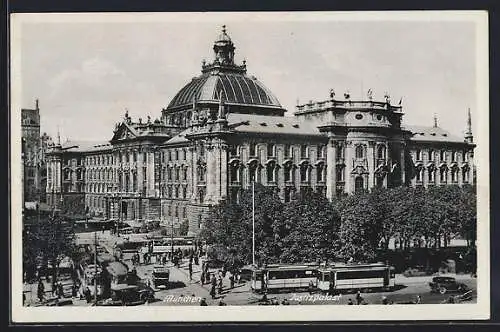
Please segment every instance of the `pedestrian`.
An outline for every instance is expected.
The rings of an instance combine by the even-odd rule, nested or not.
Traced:
[[[72,286],[72,298],[76,298],[77,296],[77,292],[78,288],[76,282],[74,282]]]
[[[189,274],[190,281],[192,281],[192,275],[193,271],[192,262],[190,261],[188,266]]]
[[[207,301],[206,303],[206,298],[202,298],[200,302],[200,306],[208,306]]]
[[[64,292],[62,282],[59,281],[57,284],[57,296],[58,298],[62,298],[64,296]]]
[[[310,280],[309,283],[308,288],[309,294],[312,294],[314,290],[314,284],[312,280]]]
[[[233,289],[234,287],[234,275],[232,272],[230,276],[229,275],[230,285],[230,289]]]
[[[45,291],[45,287],[41,279],[39,279],[37,293],[38,297],[40,302],[43,302]]]
[[[216,292],[215,289],[216,286],[213,284],[211,286],[210,294],[213,300],[214,299],[215,299]]]
[[[361,295],[360,291],[358,291],[356,297],[357,305],[360,305],[363,301],[363,297]]]
[[[416,298],[415,304],[420,304],[421,303],[421,299],[420,295],[417,295]]]
[[[348,305],[353,305],[354,304],[351,298],[349,298],[348,301]]]
[[[84,294],[85,298],[87,303],[91,303],[91,293],[89,288],[87,287],[85,287]]]
[[[218,294],[222,294],[223,286],[223,278],[220,276],[219,275],[218,282]]]

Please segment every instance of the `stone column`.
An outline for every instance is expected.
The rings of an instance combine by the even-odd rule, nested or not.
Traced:
[[[346,140],[345,145],[345,168],[344,172],[345,188],[345,192],[349,194],[353,193],[354,191],[353,181],[352,177],[353,161],[354,154],[353,149],[353,142],[349,140]]]
[[[327,145],[327,150],[326,154],[327,158],[326,167],[327,167],[326,172],[326,193],[327,199],[331,201],[335,198],[336,194],[336,168],[337,142],[332,138],[330,138]]]
[[[228,175],[228,146],[225,142],[221,141],[220,154],[219,168],[220,172],[220,186],[219,199],[223,199],[227,197],[228,193],[228,184],[229,180]]]
[[[402,142],[400,144],[400,166],[401,180],[401,184],[405,186],[406,180],[405,153],[405,144],[406,143]]]
[[[367,151],[367,155],[368,173],[367,189],[369,190],[375,187],[375,174],[374,174],[376,166],[375,160],[376,156],[375,149],[375,142],[373,141],[368,141]]]
[[[147,189],[148,193],[146,193],[150,196],[155,196],[155,159],[156,157],[153,150],[152,149],[148,149],[147,154],[147,170],[146,168],[147,176]]]

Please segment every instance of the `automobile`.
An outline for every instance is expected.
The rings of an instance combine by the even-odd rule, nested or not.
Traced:
[[[439,276],[433,278],[429,285],[431,289],[431,292],[435,292],[437,293],[444,294],[448,292],[453,292],[464,293],[469,291],[469,287],[462,283],[457,282],[454,277],[447,277]]]
[[[119,284],[111,288],[111,298],[99,302],[98,306],[129,306],[140,305],[154,300],[154,291],[146,287],[142,287],[141,285],[135,285]]]

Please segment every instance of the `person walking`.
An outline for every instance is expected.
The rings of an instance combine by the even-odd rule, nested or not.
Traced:
[[[234,287],[234,280],[235,282],[234,278],[235,280],[234,275],[234,273],[231,273],[229,277],[230,283],[230,289],[233,289]]]
[[[39,279],[37,293],[38,297],[40,302],[43,302],[45,291],[45,287],[41,279]]]
[[[358,305],[360,305],[363,301],[363,297],[361,295],[360,291],[358,291],[356,297],[357,306]]]
[[[217,282],[218,282],[218,294],[222,294],[223,286],[223,280],[222,275],[219,275]]]
[[[212,275],[211,278],[211,289],[210,293],[212,297],[213,300],[215,298],[216,290],[217,281],[216,280],[215,275]]]
[[[64,291],[63,286],[61,281],[60,280],[57,284],[57,296],[58,298],[62,298],[64,295]]]
[[[189,275],[190,281],[192,281],[192,278],[193,268],[191,260],[188,265]]]

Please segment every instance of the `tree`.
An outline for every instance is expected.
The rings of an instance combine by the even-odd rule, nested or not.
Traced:
[[[371,203],[371,198],[369,193],[359,193],[345,198],[345,201],[341,204],[342,208],[341,212],[340,243],[341,243],[340,252],[342,258],[348,261],[353,260],[357,262],[367,262],[373,260],[376,256],[376,251],[379,241],[379,234],[378,227],[373,223],[374,218]]]
[[[34,255],[36,263],[34,264],[39,265],[43,268],[48,266],[52,266],[52,278],[53,282],[57,281],[58,268],[61,261],[66,255],[73,259],[77,258],[79,254],[74,241],[75,234],[72,223],[65,221],[62,216],[54,214],[52,215],[41,215],[38,223],[30,228],[29,233],[23,239],[23,245],[25,249],[25,255]]]
[[[315,193],[306,193],[300,197],[297,201],[293,201],[285,206],[283,217],[283,221],[275,229],[275,239],[277,243],[279,261],[288,263],[301,262],[312,262],[319,259],[324,260],[331,261],[335,260],[340,244],[338,235],[340,228],[340,217],[335,208],[325,197]]]

